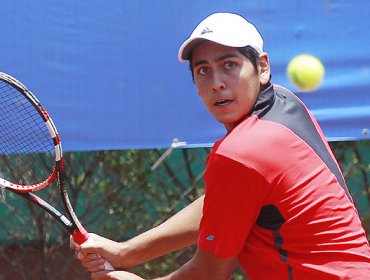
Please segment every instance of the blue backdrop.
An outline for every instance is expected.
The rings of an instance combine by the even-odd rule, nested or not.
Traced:
[[[198,97],[186,64],[177,62],[178,47],[201,19],[214,12],[223,11],[239,13],[255,23],[264,37],[265,49],[269,54],[273,75],[273,82],[292,89],[302,98],[320,122],[326,136],[330,140],[370,139],[364,132],[370,125],[370,22],[369,17],[370,1],[323,0],[319,1],[282,0],[226,1],[204,0],[95,0],[83,1],[61,0],[2,0],[0,10],[0,71],[8,73],[18,78],[36,94],[53,117],[63,140],[64,150],[89,150],[168,147],[174,137],[187,142],[189,146],[210,145],[225,133],[224,128],[209,116]],[[300,93],[289,82],[286,76],[286,67],[291,58],[302,53],[313,54],[321,59],[326,68],[325,80],[319,89],[310,93]]]

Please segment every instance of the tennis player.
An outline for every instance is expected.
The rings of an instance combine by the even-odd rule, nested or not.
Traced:
[[[301,101],[289,90],[271,83],[269,58],[263,49],[263,40],[256,27],[237,14],[215,13],[203,20],[181,46],[179,52],[180,61],[188,61],[198,93],[208,111],[227,129],[226,135],[215,144],[207,160],[205,177],[205,195],[159,226],[126,242],[116,242],[94,234],[94,246],[71,244],[71,248],[80,252],[78,256],[83,266],[92,271],[92,279],[143,279],[126,271],[103,271],[103,260],[90,253],[98,253],[119,269],[126,269],[157,257],[196,243],[198,247],[193,258],[179,269],[171,274],[159,279],[230,279],[238,261],[249,279],[348,279],[355,280],[370,279],[370,252],[368,240],[340,169],[317,122]]]

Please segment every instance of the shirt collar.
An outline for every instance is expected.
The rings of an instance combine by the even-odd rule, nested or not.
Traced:
[[[249,115],[256,115],[260,116],[265,114],[271,108],[274,103],[275,99],[274,88],[273,90],[273,85],[270,83],[268,87],[263,91],[260,93],[254,106],[252,110]]]

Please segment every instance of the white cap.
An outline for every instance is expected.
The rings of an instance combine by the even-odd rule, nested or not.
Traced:
[[[263,51],[263,40],[260,34],[254,25],[249,22],[239,15],[228,13],[215,13],[204,19],[194,30],[190,36],[181,46],[179,50],[178,57],[181,62],[185,62],[188,61],[190,52],[196,44],[203,40],[208,40],[223,45],[231,47],[239,47],[252,46],[260,55]]]

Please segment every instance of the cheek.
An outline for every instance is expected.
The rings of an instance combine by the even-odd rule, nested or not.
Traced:
[[[239,84],[239,92],[241,92],[241,103],[244,109],[248,110],[252,109],[258,97],[260,89],[260,84],[258,78],[254,78]]]
[[[203,90],[197,86],[197,92],[198,96],[202,101],[205,105],[207,105],[206,98],[207,95],[205,95]]]
[[[199,88],[197,88],[197,92],[199,97],[202,101],[203,104],[208,111],[211,112],[213,105],[211,101],[210,95],[206,92]]]
[[[204,82],[195,81],[195,83],[197,90],[198,96],[199,96],[203,99],[205,98],[207,90],[206,92],[206,86]]]
[[[208,97],[207,99],[207,96],[203,95],[202,95],[198,93],[199,96],[202,101],[203,104],[209,111],[212,107],[211,103]]]
[[[261,76],[256,73],[254,68],[250,68],[245,70],[241,73],[241,74],[239,78],[239,86],[247,90],[249,95],[255,95],[256,90],[258,94],[260,87],[260,82]]]

